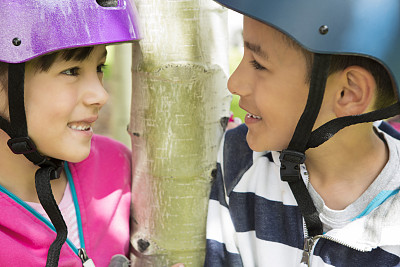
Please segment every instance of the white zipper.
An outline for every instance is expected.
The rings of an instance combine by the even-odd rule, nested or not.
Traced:
[[[303,252],[302,256],[301,263],[303,263],[310,267],[311,266],[310,262],[311,256],[315,247],[315,245],[319,239],[323,238],[324,239],[329,240],[352,249],[362,252],[367,252],[367,250],[363,250],[347,244],[335,238],[328,235],[318,235],[313,237],[309,237],[308,234],[308,230],[305,222],[303,217],[304,240]],[[309,179],[308,172],[304,173],[304,171],[303,170],[301,173],[305,183],[307,186],[307,190],[308,188]]]
[[[346,247],[356,250],[360,252],[366,252],[369,250],[364,250],[350,245],[343,242],[333,237],[326,235],[316,235],[318,236],[310,237],[305,237],[304,241],[304,245],[302,258],[301,263],[303,263],[310,267],[311,266],[310,262],[311,256],[315,247],[315,245],[319,239],[325,239],[339,244]]]
[[[314,245],[314,238],[308,237],[306,239],[305,237],[303,251],[301,262],[302,263],[307,264],[305,265],[310,266],[309,262],[310,262],[311,255]]]
[[[84,248],[80,248],[78,252],[78,256],[79,256],[82,262],[83,266],[84,267],[95,267],[94,263],[88,256]]]

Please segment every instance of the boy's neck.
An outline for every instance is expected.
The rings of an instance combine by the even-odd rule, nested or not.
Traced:
[[[336,210],[342,210],[359,198],[377,177],[386,164],[389,158],[389,151],[387,145],[372,129],[372,124],[362,124],[343,129],[328,141],[319,147],[306,152],[306,164],[310,179],[310,183],[323,199],[326,205],[330,208]]]
[[[20,198],[25,201],[39,203],[35,186],[35,175],[36,171],[39,167],[33,164],[22,155],[17,155],[11,152],[11,151],[7,145],[7,141],[9,138],[7,134],[0,130],[0,184],[8,190]],[[63,196],[67,180],[63,171],[61,178],[51,181],[51,184],[56,202],[59,203]]]

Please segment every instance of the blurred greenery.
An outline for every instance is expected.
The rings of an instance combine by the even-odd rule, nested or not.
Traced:
[[[241,47],[231,47],[229,53],[229,67],[230,75],[232,74],[239,64],[242,58],[243,54],[243,48]],[[240,108],[238,104],[239,102],[240,97],[234,94],[231,102],[230,111],[233,113],[234,117],[240,118],[243,123],[246,114],[246,113],[247,112]]]
[[[114,60],[114,53],[115,45],[108,45],[107,48],[107,56],[105,64],[105,66],[103,69],[104,76],[103,77],[104,80],[109,80],[112,78],[111,75],[111,71]]]
[[[244,123],[244,119],[246,115],[247,112],[240,108],[238,104],[240,97],[234,94],[231,103],[230,110],[234,115],[234,117],[240,118],[243,123]]]

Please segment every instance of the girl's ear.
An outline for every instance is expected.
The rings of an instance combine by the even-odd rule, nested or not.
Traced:
[[[371,107],[373,103],[375,98],[376,86],[376,82],[373,76],[370,72],[363,68],[359,66],[351,66],[342,71],[340,79],[341,85],[336,94],[336,99],[334,111],[335,111],[337,117],[340,117],[352,115],[356,115],[364,113]]]

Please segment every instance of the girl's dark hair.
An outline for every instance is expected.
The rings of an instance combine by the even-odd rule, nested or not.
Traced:
[[[89,57],[93,50],[93,46],[88,47],[82,47],[62,50],[58,51],[35,58],[30,61],[35,71],[39,71],[39,72],[43,71],[47,72],[51,67],[57,58],[60,57],[64,60],[68,61],[73,60],[78,61],[82,61]],[[0,82],[1,86],[7,90],[8,86],[8,63],[0,62]]]
[[[58,57],[59,57],[66,61],[74,60],[77,61],[82,61],[86,59],[91,53],[93,49],[93,45],[89,47],[83,47],[63,50],[52,53],[33,59],[32,61],[34,68],[38,71],[48,71]]]

